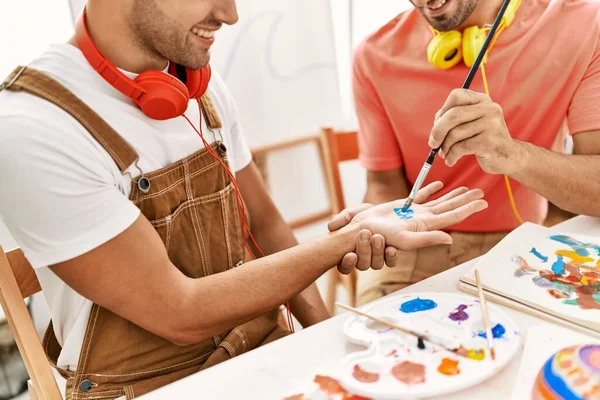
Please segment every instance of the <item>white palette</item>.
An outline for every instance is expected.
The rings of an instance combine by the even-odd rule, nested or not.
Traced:
[[[487,340],[477,335],[483,331],[480,303],[476,298],[466,295],[443,293],[417,293],[386,298],[361,310],[372,315],[391,320],[399,325],[423,332],[436,334],[456,341],[469,349],[483,349],[485,353],[484,360],[476,360],[455,354],[429,342],[425,342],[426,347],[423,351],[417,347],[417,341],[414,337],[395,330],[378,329],[364,316],[350,316],[344,326],[344,335],[352,342],[368,346],[367,350],[350,354],[341,362],[340,383],[350,392],[375,399],[416,399],[448,394],[473,386],[491,377],[514,357],[521,344],[520,333],[515,323],[493,304],[487,303],[492,326],[500,323],[506,332],[494,341],[497,359],[493,362],[487,350]],[[416,299],[431,300],[436,304],[435,308],[411,313],[399,311],[403,304]],[[391,371],[400,372],[408,367],[423,374],[408,373],[411,378],[422,377],[425,381],[408,384],[393,376]],[[441,374],[438,370],[444,358],[457,363],[456,367],[460,372],[454,375]],[[468,318],[462,321],[455,321],[449,317],[460,305],[465,305]],[[368,373],[361,376],[355,374],[357,364],[359,369]],[[363,380],[375,380],[375,374],[379,374],[376,381],[368,382]]]

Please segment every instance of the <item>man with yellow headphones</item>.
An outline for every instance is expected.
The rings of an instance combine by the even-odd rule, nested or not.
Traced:
[[[600,2],[587,0],[511,0],[469,91],[460,89],[503,4],[503,0],[411,0],[415,8],[400,14],[364,40],[356,51],[353,63],[353,91],[359,127],[360,161],[367,170],[368,185],[365,202],[375,204],[407,196],[431,149],[442,146],[427,181],[442,180],[448,192],[467,185],[483,189],[490,207],[476,216],[448,228],[453,244],[400,253],[394,268],[366,271],[359,274],[357,298],[363,304],[485,253],[524,220],[539,223],[544,221],[549,201],[566,210],[576,213],[600,216],[600,206],[595,204],[600,195],[600,184],[596,172],[600,170]],[[566,134],[572,135],[575,155],[564,155]],[[368,257],[369,249],[365,248],[362,259]],[[359,269],[370,265],[360,262]]]

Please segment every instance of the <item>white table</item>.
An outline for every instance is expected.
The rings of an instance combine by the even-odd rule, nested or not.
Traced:
[[[337,372],[339,362],[349,353],[364,348],[354,345],[348,344],[342,333],[342,326],[349,314],[345,313],[270,344],[188,377],[143,396],[143,400],[162,399],[262,399],[281,399],[286,396],[302,392],[309,387],[315,373],[329,370],[332,374]],[[514,359],[496,376],[470,389],[437,399],[450,400],[510,399],[520,362],[522,350],[520,350]],[[471,261],[404,289],[402,293],[433,291],[460,293],[458,283],[461,276],[469,270],[474,262]],[[596,236],[600,236],[600,219],[578,216],[557,226],[565,231]],[[530,327],[542,322],[542,320],[506,307],[502,307],[514,320],[521,329],[523,341]]]

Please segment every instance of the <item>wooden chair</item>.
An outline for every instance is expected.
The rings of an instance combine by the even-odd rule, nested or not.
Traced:
[[[28,385],[30,400],[60,400],[62,396],[52,372],[52,368],[47,358],[28,310],[25,304],[24,299],[42,290],[32,267],[21,250],[17,249],[5,253],[0,245],[0,302],[7,319],[30,378]]]
[[[357,159],[359,150],[358,147],[357,131],[335,131],[331,128],[327,127],[321,129],[320,140],[324,155],[324,160],[325,168],[329,190],[330,203],[332,206],[332,215],[336,215],[346,208],[341,180],[341,176],[339,166],[340,163]],[[356,304],[356,291],[357,273],[355,269],[350,275],[344,275],[335,269],[331,269],[328,274],[326,305],[331,313],[334,314],[337,295],[337,288],[340,284],[346,289],[349,299],[349,303],[353,308]]]

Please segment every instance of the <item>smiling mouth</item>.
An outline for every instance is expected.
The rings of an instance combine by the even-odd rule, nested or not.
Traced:
[[[215,35],[215,31],[206,30],[195,27],[191,28],[191,32],[197,36],[201,37],[205,39],[213,39]]]
[[[432,6],[425,7],[426,9],[433,10],[437,10],[444,6],[448,0],[443,0],[436,3]]]

